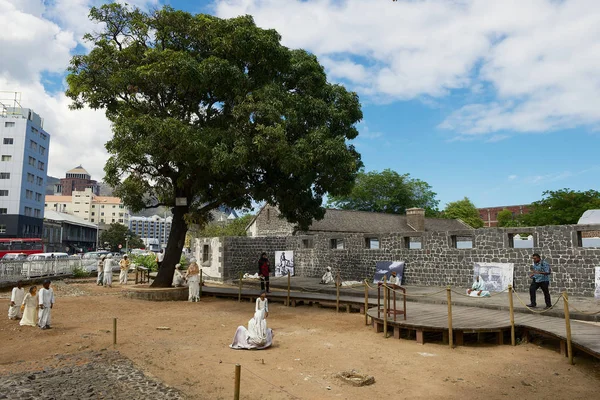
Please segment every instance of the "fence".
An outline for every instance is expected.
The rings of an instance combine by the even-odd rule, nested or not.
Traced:
[[[74,257],[70,258],[33,261],[4,261],[0,262],[0,282],[6,282],[17,281],[23,279],[29,279],[47,276],[55,276],[71,274],[77,268],[83,268],[82,259]]]

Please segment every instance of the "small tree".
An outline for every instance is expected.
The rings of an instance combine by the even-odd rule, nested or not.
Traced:
[[[504,209],[497,214],[497,223],[498,227],[502,227],[517,226],[517,222],[513,216],[512,212],[508,209]]]
[[[480,228],[484,226],[484,222],[481,217],[478,210],[472,202],[466,197],[464,199],[454,202],[448,203],[443,213],[444,218],[459,219],[474,228]]]
[[[72,108],[105,109],[114,134],[106,146],[110,156],[105,167],[105,180],[133,212],[146,208],[168,205],[174,216],[162,268],[152,285],[156,287],[171,286],[175,264],[179,261],[189,223],[205,224],[210,211],[222,205],[236,209],[250,208],[254,201],[276,204],[286,219],[305,230],[315,218],[323,218],[322,199],[327,194],[337,196],[348,192],[361,165],[360,156],[347,141],[357,136],[356,124],[362,117],[358,96],[341,86],[328,83],[324,69],[313,54],[284,47],[277,32],[258,28],[249,15],[226,20],[205,14],[194,15],[167,7],[148,13],[115,3],[91,9],[89,17],[101,27],[99,33],[84,35],[93,47],[89,54],[73,56],[69,69],[67,94],[72,100]]]
[[[124,225],[117,223],[112,223],[107,230],[102,232],[100,236],[100,243],[108,243],[111,251],[119,251],[118,245],[121,245],[123,249],[126,247],[127,241],[130,248],[139,248],[144,247],[144,243],[138,236],[134,234]]]
[[[206,225],[203,229],[198,232],[198,236],[205,237],[239,236],[246,236],[246,227],[251,221],[254,217],[254,215],[248,214],[243,216],[232,221],[225,225],[221,225],[214,223],[210,223]]]

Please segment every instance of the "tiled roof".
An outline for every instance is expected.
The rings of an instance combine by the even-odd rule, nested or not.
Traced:
[[[45,201],[48,202],[64,202],[64,203],[73,201],[71,196],[51,195],[46,195],[45,197]]]

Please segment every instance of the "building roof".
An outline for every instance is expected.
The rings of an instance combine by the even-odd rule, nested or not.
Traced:
[[[72,196],[52,195],[46,195],[45,198],[46,203],[51,202],[57,202],[55,203],[61,202],[65,203],[68,202],[72,202]]]
[[[85,174],[89,176],[90,174],[80,165],[68,171],[67,172],[67,173],[80,174]]]
[[[65,222],[73,225],[77,225],[86,227],[97,228],[97,225],[87,221],[81,218],[72,215],[51,210],[44,210],[44,219],[60,222]]]
[[[600,210],[586,210],[581,217],[578,222],[579,225],[593,225],[600,224]]]
[[[325,217],[322,220],[313,222],[309,229],[310,232],[338,232],[361,233],[382,233],[405,232],[416,232],[413,228],[408,225],[406,215],[347,210],[326,209]],[[425,231],[454,231],[459,230],[472,229],[470,226],[459,220],[453,219],[425,218]]]

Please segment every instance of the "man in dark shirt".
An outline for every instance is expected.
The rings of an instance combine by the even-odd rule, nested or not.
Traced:
[[[269,286],[270,264],[266,253],[262,253],[260,258],[258,262],[258,267],[259,271],[258,271],[261,281],[261,291],[265,291],[270,294]]]

